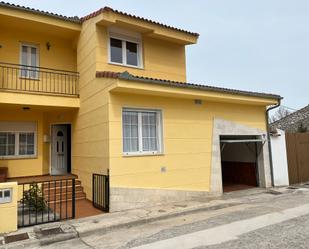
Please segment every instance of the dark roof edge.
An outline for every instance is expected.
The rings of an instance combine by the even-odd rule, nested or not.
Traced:
[[[7,2],[1,1],[0,3],[0,7],[4,7],[18,10],[27,11],[32,13],[37,14],[48,16],[54,18],[60,19],[66,21],[72,22],[75,23],[80,24],[81,22],[80,18],[76,16],[72,17],[70,17],[54,13],[32,8],[19,5],[13,4]]]
[[[195,32],[192,32],[182,29],[171,26],[155,21],[142,17],[134,15],[128,13],[113,9],[113,8],[107,6],[105,7],[100,9],[81,18],[82,21],[85,21],[94,17],[104,12],[105,11],[109,11],[132,18],[136,19],[150,23],[164,27],[170,29],[185,33],[196,37],[199,37],[199,34]]]
[[[19,10],[30,12],[36,14],[38,14],[48,16],[54,18],[60,19],[66,21],[75,23],[80,24],[85,21],[94,17],[104,12],[105,11],[109,11],[122,15],[144,21],[170,29],[185,33],[196,37],[200,37],[198,33],[192,32],[182,29],[174,27],[155,21],[142,17],[134,15],[114,9],[110,7],[105,7],[91,13],[83,17],[79,18],[78,16],[70,17],[50,12],[37,9],[19,5],[6,2],[2,1],[0,1],[0,7],[4,7]]]
[[[155,84],[173,87],[202,90],[205,91],[209,91],[227,93],[241,95],[256,97],[260,97],[280,100],[284,98],[278,95],[267,93],[263,93],[247,91],[233,89],[217,87],[205,85],[182,82],[160,79],[149,78],[147,77],[135,76],[127,72],[120,73],[105,71],[99,72],[99,71],[95,73],[97,78],[116,78],[126,80],[139,82],[146,83]]]

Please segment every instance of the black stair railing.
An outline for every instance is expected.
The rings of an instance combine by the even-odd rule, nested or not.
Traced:
[[[93,206],[103,211],[108,212],[109,210],[109,175],[93,174],[92,185],[93,185],[92,192],[92,196]]]
[[[24,227],[70,219],[75,219],[75,178],[69,179],[43,181],[38,181],[30,183],[20,183],[19,186],[22,191],[22,198],[18,202],[18,227]]]

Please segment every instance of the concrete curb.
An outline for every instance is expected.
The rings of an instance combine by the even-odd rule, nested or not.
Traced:
[[[243,204],[234,200],[227,201],[216,200],[214,201],[188,207],[182,207],[179,204],[178,208],[183,208],[172,211],[164,211],[159,207],[146,214],[138,215],[137,211],[135,215],[132,215],[135,211],[130,210],[126,212],[113,213],[109,216],[105,215],[95,216],[78,220],[74,220],[63,222],[50,223],[48,224],[34,226],[33,228],[28,228],[17,230],[19,231],[14,234],[27,232],[29,236],[28,240],[19,241],[7,244],[0,245],[0,248],[5,248],[9,249],[16,248],[31,248],[38,247],[55,243],[100,233],[101,234],[105,234],[109,232],[128,227],[140,225],[152,222],[200,212],[218,210]],[[40,231],[49,228],[54,228],[59,226],[63,231],[63,233],[50,236],[41,237],[36,234]],[[131,217],[126,217],[125,214],[131,214]]]
[[[95,234],[99,233],[101,234],[105,234],[109,232],[128,227],[136,226],[141,225],[152,222],[185,215],[197,213],[199,212],[210,211],[227,208],[243,204],[239,202],[229,202],[231,203],[226,203],[211,205],[202,205],[198,207],[192,208],[188,208],[181,211],[178,210],[174,212],[170,212],[163,214],[146,217],[133,218],[130,220],[116,224],[109,225],[103,224],[96,225],[96,222],[91,222],[86,225],[83,225],[83,228],[80,230],[81,226],[77,226],[73,223],[72,225],[77,232],[79,237],[84,237]]]
[[[61,234],[54,236],[49,236],[48,238],[42,239],[39,240],[39,244],[42,246],[48,245],[51,244],[58,242],[60,242],[80,237],[78,235],[78,233],[74,232],[70,232],[72,233],[67,233]]]
[[[198,201],[170,203],[165,205],[158,206],[112,213],[74,220],[52,223],[21,229],[14,233],[28,233],[30,239],[2,245],[0,245],[0,248],[32,248],[72,239],[86,237],[95,234],[105,234],[109,232],[128,227],[142,225],[148,223],[181,216],[191,214],[208,211],[213,211],[238,206],[245,204],[243,199],[238,196],[233,196],[232,198],[226,199],[219,199],[205,200],[202,202]],[[46,229],[57,228],[57,227],[62,229],[63,233],[55,234],[47,236],[39,236],[39,231]],[[266,192],[265,191],[252,191],[241,197],[246,197],[258,195]]]

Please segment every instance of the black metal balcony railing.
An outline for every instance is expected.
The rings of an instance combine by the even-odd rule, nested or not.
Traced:
[[[42,67],[36,67],[17,64],[8,63],[4,63],[0,62],[0,90],[21,91],[54,94],[69,95],[78,96],[78,86],[79,74],[76,72],[46,68]]]

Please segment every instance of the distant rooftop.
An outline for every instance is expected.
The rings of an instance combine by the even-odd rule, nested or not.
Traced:
[[[299,127],[302,125],[304,129],[306,127],[309,132],[309,105],[308,105],[303,108],[288,115],[279,120],[276,121],[271,124],[271,128],[276,128],[290,132],[297,132]]]

